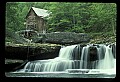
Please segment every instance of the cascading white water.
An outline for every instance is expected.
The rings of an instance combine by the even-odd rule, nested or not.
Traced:
[[[69,46],[61,48],[59,53],[59,57],[62,58],[69,60],[73,58],[72,57],[73,49],[78,45],[71,45],[73,46]]]
[[[97,56],[98,60],[94,61],[91,62],[92,68],[93,69],[100,69],[100,66],[103,66],[99,64],[101,64],[101,63],[104,59],[105,54],[106,50],[106,46],[102,44],[99,44],[99,46],[95,46],[97,50]]]
[[[116,59],[113,57],[112,50],[112,46],[111,48],[109,44],[108,46],[105,46],[106,50],[105,55],[103,60],[99,61],[98,68],[99,69],[111,69],[116,67],[116,62],[115,64]]]
[[[77,46],[75,45],[71,45],[73,46],[69,46],[61,48],[59,53],[59,57],[57,57],[53,59],[49,59],[44,62],[44,60],[29,62],[28,62],[24,68],[26,71],[26,68],[28,72],[42,72],[40,71],[45,72],[50,72],[59,71],[63,71],[67,69],[72,69],[72,66],[74,62],[72,59],[71,61],[72,57],[73,49]]]
[[[80,63],[80,69],[87,69],[87,62],[88,54],[88,50],[90,46],[88,45],[84,47],[83,47],[81,56]]]
[[[90,56],[89,51],[90,53],[89,49],[91,45],[89,45],[82,47],[79,45],[72,45],[70,46],[62,47],[59,52],[59,56],[53,59],[44,60],[40,60],[32,61],[27,63],[24,68],[24,72],[53,72],[64,71],[68,69],[103,69],[101,70],[106,69],[114,69],[115,71],[116,65],[116,60],[113,56],[112,47],[109,46],[111,45],[105,46],[107,45],[99,45],[99,47],[95,46],[97,50],[97,60],[92,61],[91,62],[89,58]]]

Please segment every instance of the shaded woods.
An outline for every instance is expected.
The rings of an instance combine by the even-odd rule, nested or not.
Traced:
[[[68,32],[85,33],[93,33],[106,34],[104,35],[108,34],[112,36],[115,36],[116,34],[116,12],[117,14],[116,4],[114,3],[81,3],[73,2],[75,3],[67,2],[13,2],[15,3],[11,2],[12,3],[8,2],[10,3],[6,3],[6,30],[8,30],[12,32],[15,32],[20,30],[24,30],[25,28],[24,21],[25,23],[25,16],[26,16],[28,12],[31,7],[35,7],[48,10],[49,12],[53,12],[50,15],[49,19],[46,18],[45,20],[47,24],[47,32]],[[12,43],[12,38],[11,40],[10,35],[11,34],[6,35],[6,41],[11,41]]]

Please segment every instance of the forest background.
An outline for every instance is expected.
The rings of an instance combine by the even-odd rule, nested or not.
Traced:
[[[117,5],[114,3],[90,3],[72,2],[7,2],[6,5],[6,36],[5,41],[8,42],[13,42],[14,32],[22,30],[25,30],[25,24],[24,26],[25,18],[30,8],[33,7],[49,10],[47,11],[52,12],[50,15],[49,19],[45,18],[45,20],[47,24],[47,32],[71,32],[82,33],[86,33],[92,38],[91,43],[98,43],[115,42],[116,40],[116,28],[117,10]]]

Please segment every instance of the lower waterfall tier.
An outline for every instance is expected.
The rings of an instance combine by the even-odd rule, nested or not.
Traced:
[[[94,45],[88,45],[83,47],[82,47],[79,45],[74,45],[63,47],[61,48],[59,52],[59,56],[53,59],[41,60],[39,60],[31,61],[27,63],[22,71],[27,72],[53,72],[64,71],[68,69],[116,69],[116,60],[113,54],[116,54],[115,51],[113,53],[113,47],[110,46],[112,45],[105,45],[101,44],[103,45],[98,45],[96,46],[95,44],[94,46],[97,52],[95,61],[90,59],[96,55],[91,55],[90,51],[90,47]]]

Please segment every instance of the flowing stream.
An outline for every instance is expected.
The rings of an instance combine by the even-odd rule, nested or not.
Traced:
[[[48,72],[46,73],[55,72],[59,72],[63,73],[61,72],[74,73],[79,73],[92,74],[96,73],[95,74],[105,73],[112,74],[116,74],[116,53],[115,48],[116,50],[116,45],[108,45],[100,44],[94,45],[90,44],[82,47],[79,43],[78,45],[65,46],[61,47],[60,51],[59,52],[59,56],[55,58],[52,59],[42,60],[29,61],[25,66],[24,68],[16,72],[26,72],[24,73],[31,72],[41,72],[43,73]],[[97,50],[97,51],[96,55],[91,55],[90,52],[90,48],[93,47]]]

